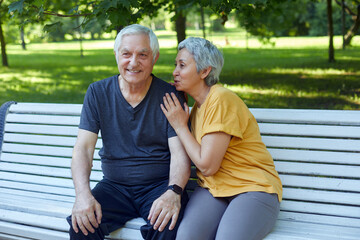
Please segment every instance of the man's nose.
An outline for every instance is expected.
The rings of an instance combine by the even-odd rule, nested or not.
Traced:
[[[138,61],[137,56],[133,55],[130,59],[130,64],[133,66],[137,66],[139,62]]]

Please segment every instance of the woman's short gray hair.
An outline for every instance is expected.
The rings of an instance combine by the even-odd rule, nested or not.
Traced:
[[[144,34],[148,36],[149,37],[150,45],[152,51],[153,57],[153,62],[154,64],[157,54],[158,56],[159,50],[159,46],[158,39],[154,32],[150,29],[144,26],[137,24],[133,24],[127,26],[120,31],[117,35],[114,45],[114,50],[116,58],[116,61],[118,61],[118,52],[121,44],[122,38],[123,36],[128,35]]]
[[[179,43],[178,47],[178,51],[179,51],[185,48],[192,54],[196,63],[197,72],[199,73],[201,70],[205,69],[210,66],[212,67],[211,71],[205,79],[205,83],[209,86],[211,86],[215,84],[219,81],[219,77],[224,63],[224,59],[222,54],[216,46],[209,41],[203,38],[195,37],[190,37]]]

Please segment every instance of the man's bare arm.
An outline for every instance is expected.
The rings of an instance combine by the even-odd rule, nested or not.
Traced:
[[[72,211],[72,225],[75,232],[79,232],[79,228],[86,236],[89,230],[91,233],[95,232],[94,227],[97,228],[101,221],[102,216],[101,207],[100,205],[92,195],[89,182],[90,182],[90,177],[96,141],[97,141],[98,135],[89,131],[79,129],[77,140],[74,147],[71,167],[76,196],[75,202]]]

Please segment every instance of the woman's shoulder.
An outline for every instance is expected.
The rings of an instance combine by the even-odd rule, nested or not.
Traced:
[[[211,97],[212,95],[213,100],[217,101],[233,103],[239,101],[241,101],[240,97],[234,92],[223,85],[217,84],[212,87],[212,92]]]

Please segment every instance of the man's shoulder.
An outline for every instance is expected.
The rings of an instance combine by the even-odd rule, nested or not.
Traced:
[[[164,80],[161,79],[155,76],[152,77],[154,77],[153,80],[155,87],[158,91],[166,92],[170,93],[171,92],[177,92],[176,88],[169,83]]]
[[[117,75],[113,75],[113,76],[97,81],[90,84],[90,86],[97,87],[102,86],[106,86],[113,83],[115,81],[113,80],[117,78]]]

